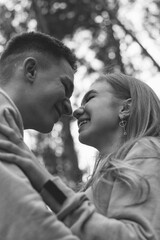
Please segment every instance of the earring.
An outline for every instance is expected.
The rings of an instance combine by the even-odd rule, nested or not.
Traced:
[[[122,129],[123,127],[123,133],[126,137],[127,134],[126,129],[127,121],[122,119],[119,123],[119,125]]]

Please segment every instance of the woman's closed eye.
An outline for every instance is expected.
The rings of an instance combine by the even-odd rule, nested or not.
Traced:
[[[82,104],[81,102],[82,105],[88,102],[92,99],[97,95],[97,92],[93,90],[90,90],[90,91],[86,93],[82,100]]]
[[[92,94],[88,96],[87,97],[85,100],[86,104],[88,102],[96,96]]]

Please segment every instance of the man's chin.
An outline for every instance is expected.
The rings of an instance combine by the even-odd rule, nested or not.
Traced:
[[[37,127],[37,129],[34,129],[37,131],[41,133],[46,134],[51,132],[54,126],[54,124],[46,126]]]

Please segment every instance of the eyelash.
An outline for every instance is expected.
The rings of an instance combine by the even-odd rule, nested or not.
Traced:
[[[91,95],[87,97],[85,101],[86,103],[90,100],[96,96],[93,95]]]
[[[65,95],[68,96],[68,89],[66,85],[64,84],[63,84],[65,92]]]

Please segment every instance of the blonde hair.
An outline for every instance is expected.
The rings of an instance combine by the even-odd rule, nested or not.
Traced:
[[[130,115],[127,120],[127,124],[126,128],[127,134],[125,141],[120,148],[115,152],[108,156],[103,158],[99,157],[96,161],[93,173],[90,179],[87,183],[84,189],[86,189],[90,186],[94,187],[95,185],[94,191],[98,186],[98,182],[101,181],[106,182],[106,175],[110,174],[113,178],[115,177],[120,181],[122,181],[130,187],[135,187],[140,194],[138,196],[142,196],[144,184],[145,181],[148,190],[149,192],[149,186],[147,180],[142,177],[140,172],[127,162],[126,161],[122,161],[126,156],[130,150],[138,140],[146,136],[159,137],[160,133],[160,102],[157,96],[154,92],[148,85],[141,81],[135,78],[125,75],[121,73],[113,73],[111,74],[102,75],[97,81],[101,81],[109,83],[112,87],[116,98],[124,100],[130,98],[131,98],[132,102],[130,110]]]

